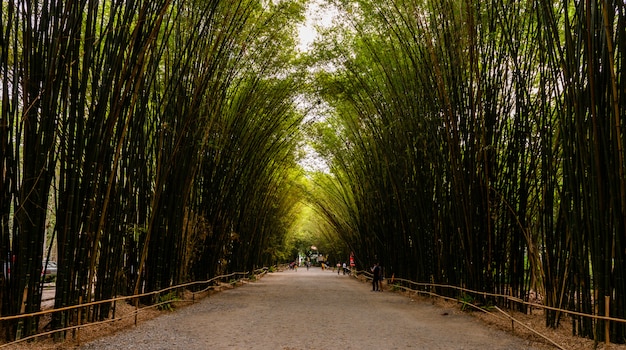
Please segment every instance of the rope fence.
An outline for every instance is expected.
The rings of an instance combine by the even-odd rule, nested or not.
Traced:
[[[447,288],[458,292],[477,296],[500,298],[508,302],[512,302],[525,305],[534,308],[559,312],[565,315],[572,315],[589,318],[595,320],[605,320],[605,342],[608,346],[610,342],[609,331],[609,322],[626,323],[626,319],[617,318],[608,316],[595,315],[578,312],[526,301],[520,298],[509,295],[477,291],[462,287],[450,285],[433,283],[419,282],[393,277],[386,280],[388,286],[410,292],[440,298],[446,300],[455,301],[467,306],[471,307],[491,315],[496,318],[503,319],[499,316],[490,312],[484,308],[462,299],[443,296],[433,291],[437,288]],[[496,310],[505,315],[508,320],[521,325],[529,330],[545,339],[560,349],[565,349],[544,335],[524,324],[494,305]],[[360,271],[355,271],[351,274],[356,277],[363,275],[366,279],[371,280],[374,276],[368,271],[362,270]],[[605,300],[605,314],[609,314],[608,297]]]
[[[80,344],[80,329],[84,328],[118,321],[131,317],[135,317],[135,326],[137,322],[137,315],[141,312],[175,302],[189,302],[194,303],[196,295],[205,293],[214,287],[213,282],[226,279],[234,279],[236,283],[245,280],[250,276],[256,278],[267,273],[269,269],[265,267],[249,272],[234,272],[229,274],[217,276],[205,281],[196,281],[168,287],[160,290],[128,296],[125,296],[79,304],[56,309],[45,310],[33,313],[10,316],[0,317],[0,322],[4,322],[24,318],[39,316],[89,307],[107,303],[114,303],[120,301],[135,301],[135,310],[129,314],[105,320],[81,324],[80,315],[78,319],[79,324],[40,333],[8,343],[0,344],[1,349],[25,341],[57,333],[75,330],[78,332],[76,338]],[[461,294],[467,294],[477,296],[499,298],[506,301],[525,305],[533,308],[556,311],[568,315],[573,315],[598,320],[622,323],[626,323],[626,319],[589,314],[553,307],[531,302],[509,295],[477,291],[462,287],[443,284],[420,282],[392,277],[386,279],[387,285],[392,288],[429,296],[456,302],[488,314],[500,320],[509,320],[513,323],[520,325],[549,342],[560,349],[564,348],[546,336],[524,324],[496,306],[492,307],[502,315],[493,313],[464,299],[449,297],[435,292],[436,288],[455,290]],[[165,300],[139,309],[137,301],[141,298],[166,294],[174,290],[206,284],[205,288],[195,291],[191,291],[192,300]],[[362,276],[368,280],[372,280],[372,273],[363,270],[355,271],[350,274],[355,277]],[[606,343],[609,344],[609,334],[606,332]],[[608,333],[608,322],[605,322],[607,331]]]
[[[0,322],[10,321],[19,319],[39,316],[79,309],[79,311],[85,308],[102,304],[113,303],[120,301],[135,301],[135,309],[132,313],[119,317],[114,317],[110,319],[82,324],[80,315],[79,313],[78,320],[79,324],[40,333],[26,337],[21,338],[9,343],[0,344],[0,348],[8,347],[22,342],[57,333],[75,330],[78,332],[76,337],[80,345],[80,329],[82,328],[114,322],[131,317],[135,317],[135,326],[137,323],[137,315],[141,312],[175,302],[188,302],[195,303],[195,295],[205,293],[214,287],[211,283],[221,280],[234,278],[236,282],[248,279],[247,276],[254,276],[254,279],[267,273],[270,268],[264,267],[248,272],[234,272],[229,274],[217,276],[205,281],[196,281],[168,287],[160,290],[132,295],[113,298],[85,303],[80,302],[76,305],[30,313],[17,315],[0,317]],[[192,300],[166,300],[140,308],[139,309],[137,301],[141,298],[166,294],[175,290],[206,284],[207,287],[197,291],[191,291],[192,296]]]

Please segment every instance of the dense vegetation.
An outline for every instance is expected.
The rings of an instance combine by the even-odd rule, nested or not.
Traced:
[[[295,201],[299,198],[296,146],[301,142],[299,127],[303,115],[296,107],[296,92],[303,75],[293,68],[296,20],[302,17],[303,5],[295,0],[276,4],[270,1],[3,1],[0,24],[1,42],[2,112],[0,116],[0,258],[8,270],[0,284],[3,316],[40,311],[42,262],[52,250],[58,262],[55,308],[166,287],[191,280],[203,280],[225,271],[244,271],[282,259],[285,236],[290,229]],[[30,318],[7,327],[7,337],[21,337],[36,332],[37,318]],[[77,315],[75,311],[55,314],[53,328],[76,323]],[[107,317],[110,304],[92,308],[86,317],[91,320]]]
[[[328,31],[318,46],[317,61],[335,70],[317,73],[317,85],[330,111],[326,122],[317,126],[318,150],[332,161],[333,178],[319,179],[319,212],[327,216],[327,233],[339,233],[365,265],[380,259],[390,273],[421,282],[433,282],[525,298],[531,290],[541,293],[545,305],[603,316],[606,296],[610,299],[610,316],[624,318],[626,310],[626,186],[624,148],[626,139],[621,125],[626,119],[626,84],[623,69],[626,65],[626,7],[623,1],[510,1],[398,0],[390,2],[337,0],[333,3],[345,13],[338,26]],[[573,334],[604,339],[603,323],[573,316]],[[625,342],[626,325],[611,323],[611,342]],[[545,317],[548,326],[557,327],[563,314],[550,310]]]
[[[622,123],[626,117],[626,87],[622,70],[626,63],[626,6],[622,0],[515,1],[411,0],[333,0],[339,20],[324,32],[309,55],[295,53],[296,24],[303,19],[305,1],[107,0],[3,1],[0,16],[0,256],[5,272],[0,278],[1,315],[39,311],[42,291],[41,261],[53,255],[58,263],[55,308],[155,289],[293,259],[296,252],[316,243],[334,259],[343,260],[352,252],[361,268],[380,259],[388,275],[526,298],[531,290],[542,294],[546,305],[602,316],[607,295],[612,317],[626,317],[626,183]],[[306,135],[331,169],[304,177],[298,162]],[[603,340],[603,323],[573,316],[573,333]],[[37,332],[37,317],[6,324],[6,338],[22,337]],[[77,312],[56,313],[52,328],[76,323]],[[108,317],[111,305],[103,304],[82,315],[91,321]],[[626,342],[626,325],[611,323],[611,342]],[[546,325],[557,327],[563,315],[547,311]],[[317,219],[301,205],[309,202]]]

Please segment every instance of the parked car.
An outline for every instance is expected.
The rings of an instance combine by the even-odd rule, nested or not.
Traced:
[[[6,281],[7,280],[10,278],[10,267],[8,263],[6,261],[3,266],[3,270],[2,272]]]
[[[42,266],[41,275],[47,280],[54,278],[57,274],[57,266],[56,262],[52,261],[47,261],[49,262],[42,261]],[[6,261],[3,266],[2,272],[1,272],[6,280],[10,279],[11,273],[10,266]]]
[[[57,274],[57,266],[56,262],[52,261],[48,261],[47,264],[44,260],[42,263],[42,275],[43,275],[47,278],[51,278],[56,276]]]

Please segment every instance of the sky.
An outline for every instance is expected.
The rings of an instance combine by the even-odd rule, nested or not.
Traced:
[[[321,0],[312,0],[306,12],[306,20],[304,24],[299,27],[299,35],[300,43],[297,47],[303,52],[308,50],[318,34],[315,28],[318,27],[329,27],[337,14],[337,10],[329,5],[323,5]]]
[[[306,52],[310,50],[312,44],[318,35],[316,28],[320,27],[323,28],[331,26],[333,20],[337,14],[336,9],[322,4],[322,0],[311,0],[306,13],[306,18],[305,23],[299,26],[299,42],[298,49],[302,52]],[[299,162],[305,170],[314,172],[316,171],[325,172],[329,172],[328,166],[325,161],[310,145],[305,145],[303,150],[306,154],[305,158]],[[318,116],[308,116],[307,118],[318,118]],[[309,113],[316,113],[311,109]]]

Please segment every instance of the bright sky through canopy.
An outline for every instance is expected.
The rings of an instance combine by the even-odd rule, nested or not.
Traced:
[[[317,37],[318,33],[316,29],[318,27],[329,27],[332,23],[333,19],[337,16],[337,10],[333,7],[327,4],[322,4],[322,1],[318,0],[314,0],[310,2],[306,12],[306,19],[304,24],[299,27],[299,38],[300,44],[298,45],[298,49],[303,52],[308,51],[311,45]]]
[[[326,28],[332,25],[332,23],[338,12],[337,9],[328,4],[324,4],[322,0],[310,0],[305,14],[306,18],[304,23],[298,27],[299,39],[298,51],[306,52],[312,49],[311,46],[319,34],[316,28]],[[304,169],[313,172],[329,172],[328,166],[323,158],[309,145],[305,145],[303,149],[306,155],[300,162]],[[308,113],[314,115],[307,117],[316,119],[321,117],[317,111],[311,109]]]

